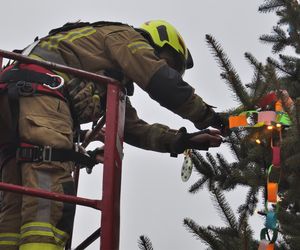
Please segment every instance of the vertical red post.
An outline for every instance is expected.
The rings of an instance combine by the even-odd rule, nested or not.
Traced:
[[[101,217],[101,227],[100,250],[118,250],[119,248],[120,213],[120,202],[121,180],[122,161],[123,153],[123,140],[124,128],[125,106],[125,96],[120,87],[112,84],[108,84],[106,115],[105,148],[104,156],[103,177],[103,194],[102,201],[103,207]]]

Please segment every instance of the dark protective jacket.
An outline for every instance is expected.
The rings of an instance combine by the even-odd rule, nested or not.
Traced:
[[[54,62],[96,73],[101,72],[118,71],[123,73],[124,78],[134,82],[145,91],[155,100],[163,106],[184,118],[193,122],[196,126],[207,118],[207,106],[198,95],[194,94],[194,89],[188,84],[182,80],[181,75],[168,66],[165,60],[159,58],[155,53],[154,49],[144,37],[132,27],[124,24],[108,23],[101,23],[94,25],[87,25],[64,31],[55,32],[51,35],[43,38],[30,54],[31,57]],[[161,152],[171,152],[177,130],[173,130],[166,126],[161,124],[149,124],[139,118],[128,98],[125,117],[125,142],[141,148]],[[63,74],[61,75],[66,79],[71,77]]]

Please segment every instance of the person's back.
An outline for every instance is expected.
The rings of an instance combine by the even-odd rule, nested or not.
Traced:
[[[37,56],[45,60],[65,64],[88,71],[108,74],[113,77],[117,74],[119,78],[131,81],[135,83],[148,93],[153,99],[168,109],[184,118],[193,122],[197,128],[202,129],[212,125],[218,126],[222,123],[210,106],[203,102],[201,98],[194,93],[194,89],[182,79],[181,74],[183,74],[185,69],[193,66],[191,56],[178,32],[175,30],[173,26],[164,21],[152,21],[144,24],[142,29],[136,29],[128,25],[119,23],[101,22],[92,24],[84,23],[71,23],[66,25],[61,29],[56,29],[50,32],[50,36],[41,39],[37,47],[32,51],[31,56]],[[175,45],[179,51],[173,49],[173,44],[174,36],[176,41]],[[154,41],[151,36],[152,31],[157,33]],[[184,57],[181,53],[185,53]],[[175,67],[179,64],[179,68]]]
[[[152,75],[163,65],[167,62],[159,59],[155,54],[154,49],[144,37],[132,27],[126,24],[102,22],[91,25],[84,26],[77,28],[71,28],[81,24],[75,23],[69,26],[70,30],[62,31],[57,30],[53,34],[41,39],[41,40],[31,53],[31,56],[37,56],[42,59],[62,64],[92,72],[109,72],[113,70],[122,72],[125,76],[145,89]]]

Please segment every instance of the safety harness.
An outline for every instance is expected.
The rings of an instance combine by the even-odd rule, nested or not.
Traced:
[[[53,148],[49,146],[33,145],[19,141],[18,131],[19,109],[19,97],[29,97],[37,95],[49,95],[67,102],[67,100],[63,92],[64,79],[51,71],[40,66],[31,64],[23,64],[15,63],[5,68],[0,74],[0,94],[8,93],[9,104],[11,111],[12,123],[12,130],[15,134],[14,142],[10,145],[0,146],[0,170],[6,161],[16,155],[17,162],[38,162],[61,161],[73,161],[84,167],[91,168],[98,163],[95,160],[95,151],[88,151],[84,153],[80,153],[74,150],[61,149]],[[128,25],[117,22],[112,22],[100,21],[92,23],[86,22],[67,23],[61,27],[51,30],[47,36],[40,39],[36,38],[34,42],[23,50],[14,50],[14,52],[21,53],[27,56],[32,51],[41,40],[59,33],[82,27],[89,26],[122,25]],[[126,83],[127,92],[133,92],[133,83]],[[113,74],[109,72],[108,76],[119,79],[124,77],[117,74]]]
[[[40,162],[63,161],[73,161],[80,165],[90,168],[97,164],[95,160],[88,155],[82,154],[84,153],[77,152],[72,149],[59,149],[48,146],[39,146],[26,143],[20,143],[17,149],[16,154],[16,158],[18,162]]]
[[[63,90],[64,80],[61,76],[57,75],[51,71],[40,66],[31,64],[22,64],[16,63],[5,68],[0,74],[0,94],[7,93],[10,109],[12,121],[12,130],[15,134],[15,137],[10,145],[3,145],[0,149],[0,160],[3,159],[0,163],[0,169],[4,164],[5,162],[13,156],[16,156],[17,162],[39,162],[62,161],[73,161],[82,166],[83,167],[92,168],[97,163],[94,158],[90,157],[88,152],[84,153],[78,152],[72,149],[60,149],[49,146],[34,145],[22,142],[20,142],[18,132],[19,110],[19,97],[30,97],[38,95],[49,95],[64,101],[67,101],[64,95]]]
[[[17,99],[21,96],[33,96],[37,94],[42,94],[51,95],[55,97],[59,98],[65,101],[64,95],[58,90],[63,86],[64,82],[63,78],[44,68],[36,65],[28,64],[30,65],[20,64],[14,64],[9,66],[1,73],[0,78],[0,93],[3,93],[6,89],[8,92],[9,98]]]

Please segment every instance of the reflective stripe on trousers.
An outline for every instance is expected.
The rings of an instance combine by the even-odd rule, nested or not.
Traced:
[[[14,246],[18,245],[20,237],[20,234],[12,233],[0,233],[0,247],[1,245],[3,246],[5,245]]]
[[[42,222],[29,222],[31,223],[24,224],[21,228],[21,239],[32,236],[46,236],[51,238],[54,239],[57,244],[58,247],[60,247],[59,249],[63,248],[63,247],[66,243],[69,237],[69,235],[48,223]],[[57,249],[52,247],[48,249]],[[23,244],[25,245],[29,244],[28,242],[27,244]],[[39,249],[43,249],[45,248],[41,248]],[[54,244],[49,244],[52,245]],[[28,249],[30,248],[25,248]]]
[[[20,246],[19,250],[61,250],[65,249],[63,247],[48,243],[27,243]]]

